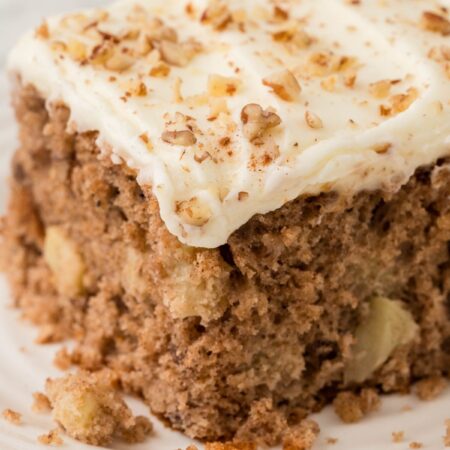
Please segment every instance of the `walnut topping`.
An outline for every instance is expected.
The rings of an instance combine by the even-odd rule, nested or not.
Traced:
[[[50,35],[48,24],[44,21],[36,30],[35,32],[35,36],[42,39],[49,39]]]
[[[277,5],[274,6],[273,14],[274,18],[279,21],[285,21],[289,19],[289,12]]]
[[[306,73],[311,76],[320,77],[326,76],[334,73],[345,72],[349,70],[354,70],[357,63],[356,58],[347,56],[338,56],[331,52],[317,52],[310,55],[305,67]]]
[[[194,197],[189,200],[176,203],[176,212],[182,219],[186,224],[199,227],[205,225],[209,220],[211,216],[211,212],[208,206],[202,203],[197,197]]]
[[[277,127],[281,124],[281,118],[275,113],[268,110],[264,110],[259,104],[248,104],[241,110],[241,120],[243,124],[243,132],[245,137],[251,142],[256,143],[269,129]]]
[[[312,37],[308,35],[305,31],[298,27],[291,27],[293,28],[284,29],[273,33],[272,37],[275,42],[277,42],[291,45],[295,49],[303,49],[309,47],[313,42]]]
[[[380,80],[369,85],[369,91],[374,98],[381,99],[387,97],[389,94],[392,86],[392,82],[389,80]]]
[[[374,151],[379,154],[384,154],[388,152],[392,147],[392,144],[390,143],[381,143],[374,146]]]
[[[149,75],[153,77],[159,78],[163,78],[167,77],[170,73],[170,68],[167,64],[163,63],[159,63],[150,70]]]
[[[380,105],[380,116],[393,116],[402,112],[406,111],[418,97],[419,94],[417,89],[412,87],[408,89],[406,93],[393,96],[390,100],[390,106]]]
[[[273,89],[273,91],[277,96],[286,101],[293,101],[298,98],[301,92],[301,88],[298,82],[293,73],[288,70],[283,70],[283,71],[275,73],[267,77],[262,80],[263,84]]]
[[[310,111],[306,111],[305,114],[305,120],[308,126],[313,129],[319,129],[323,128],[323,123],[320,117],[314,113]]]
[[[84,61],[87,57],[87,46],[83,43],[79,41],[75,40],[70,40],[66,45],[67,51],[71,58],[78,62],[80,62]]]
[[[189,130],[182,130],[178,131],[167,131],[163,132],[162,137],[163,141],[173,145],[186,146],[191,146],[196,144],[197,140],[194,134]]]
[[[445,36],[450,35],[450,21],[442,15],[429,11],[423,12],[421,21],[423,28],[429,31],[439,33]]]
[[[210,24],[214,28],[219,31],[224,30],[232,20],[232,15],[225,1],[217,0],[212,0],[206,10],[203,13],[201,17],[201,22],[206,24]]]
[[[181,43],[173,42],[169,40],[163,40],[160,44],[160,51],[162,60],[168,64],[179,67],[183,67],[187,66],[192,59],[201,51],[201,45],[197,42],[193,40],[189,40],[185,42]]]
[[[245,201],[249,196],[248,192],[242,191],[238,193],[238,201]]]
[[[239,79],[231,77],[226,77],[219,75],[214,74],[209,76],[208,83],[208,94],[215,97],[232,96],[236,93],[241,83]]]
[[[149,137],[147,133],[144,133],[139,136],[140,140],[144,143],[149,151],[152,151],[153,149],[154,148],[150,138]]]

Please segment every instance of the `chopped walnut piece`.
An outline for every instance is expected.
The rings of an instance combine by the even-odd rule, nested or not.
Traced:
[[[134,65],[135,61],[130,55],[125,54],[118,51],[115,51],[110,57],[106,59],[104,65],[106,69],[117,72],[123,72],[128,70]]]
[[[422,25],[426,30],[442,34],[444,36],[450,35],[450,21],[442,15],[429,11],[423,12],[421,21]]]
[[[49,28],[47,22],[44,21],[40,26],[38,26],[35,32],[35,36],[42,39],[48,39],[50,36]]]
[[[168,64],[179,67],[184,67],[188,65],[192,58],[192,54],[186,51],[182,44],[166,40],[162,40],[160,46],[161,58]]]
[[[432,400],[436,398],[444,391],[447,386],[447,381],[444,377],[440,376],[432,376],[416,383],[415,387],[415,391],[417,396],[420,400],[427,401]]]
[[[344,84],[346,87],[353,88],[355,85],[357,79],[357,75],[355,72],[351,71],[351,72],[344,74],[343,78]]]
[[[159,63],[150,70],[149,75],[153,77],[159,78],[163,78],[167,77],[170,73],[171,70],[169,65],[163,63]]]
[[[374,146],[374,151],[379,154],[384,154],[388,152],[392,147],[392,144],[390,143],[381,143]]]
[[[268,110],[264,110],[259,104],[248,104],[241,110],[241,120],[243,124],[243,128],[244,136],[251,142],[256,142],[256,140],[262,137],[268,130],[276,127],[281,124],[281,118],[275,113]]]
[[[147,150],[152,151],[154,147],[153,148],[153,144],[150,138],[147,133],[144,133],[139,136],[140,140],[144,143],[147,149]]]
[[[313,129],[319,129],[323,128],[323,123],[320,117],[314,113],[310,111],[306,111],[305,114],[305,120],[308,126]]]
[[[398,94],[390,98],[390,106],[380,105],[380,116],[393,116],[402,112],[406,111],[414,102],[418,97],[419,93],[416,88],[409,88],[407,92],[403,94]]]
[[[301,92],[301,88],[299,83],[296,78],[291,71],[287,70],[282,70],[284,71],[277,72],[263,79],[262,81],[264,85],[270,87],[277,96],[286,101],[292,102],[297,99]]]
[[[393,83],[389,80],[380,80],[369,85],[369,91],[372,96],[378,99],[386,98],[390,93],[391,88]]]
[[[20,425],[22,422],[22,414],[19,413],[11,409],[7,408],[8,409],[3,410],[2,415],[3,418],[7,421],[15,425]]]
[[[59,429],[55,429],[50,431],[46,434],[41,435],[37,437],[38,442],[44,445],[55,446],[62,446],[64,443],[63,439],[59,436],[60,431]]]
[[[226,77],[215,74],[211,74],[208,79],[208,94],[215,97],[232,96],[236,93],[241,83],[239,79],[232,77]]]
[[[68,435],[83,442],[94,445],[106,445],[110,443],[114,436],[118,436],[130,442],[135,442],[138,438],[142,441],[145,437],[142,433],[143,429],[147,435],[152,431],[151,423],[145,418],[135,417],[122,398],[115,389],[116,380],[107,373],[90,374],[85,372],[77,374],[70,374],[61,379],[47,380],[46,390],[53,409],[53,417],[61,426]]]
[[[33,393],[33,401],[32,410],[35,412],[41,413],[50,412],[51,410],[51,405],[50,401],[46,395],[40,392],[37,392]]]
[[[192,131],[188,130],[181,130],[179,131],[166,131],[162,133],[162,139],[163,141],[173,145],[186,146],[191,146],[196,144],[197,140],[195,136]]]
[[[224,30],[232,20],[232,16],[231,12],[225,1],[219,0],[211,0],[209,5],[203,13],[201,17],[201,22],[206,24],[210,24],[214,28],[219,31]]]
[[[273,40],[276,42],[287,44],[295,50],[308,48],[313,42],[313,38],[306,33],[305,31],[298,27],[294,27],[285,29],[274,32],[272,35]]]
[[[359,395],[349,392],[343,392],[339,393],[333,402],[333,405],[335,412],[344,423],[355,423],[361,420],[367,414],[378,409],[380,404],[380,399],[376,391],[369,388],[363,389]]]
[[[88,50],[86,44],[74,39],[68,41],[66,45],[66,50],[71,58],[76,61],[79,62],[85,61],[88,55]]]
[[[178,202],[177,201],[175,211],[182,219],[186,224],[199,227],[204,225],[208,222],[211,217],[211,212],[208,206],[200,201],[197,197],[194,197],[189,200]]]
[[[299,425],[288,430],[283,440],[283,450],[310,450],[313,446],[320,432],[320,427],[315,421],[311,420],[303,420]]]
[[[273,15],[276,20],[281,21],[285,21],[289,19],[289,12],[277,5],[275,5],[273,11]]]
[[[242,191],[238,193],[238,201],[245,201],[249,196],[248,192]]]
[[[396,432],[392,432],[392,442],[395,443],[402,443],[404,440],[405,434],[403,431],[400,431]]]

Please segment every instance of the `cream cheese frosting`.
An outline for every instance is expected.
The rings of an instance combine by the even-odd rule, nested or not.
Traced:
[[[236,0],[220,1],[122,0],[102,10],[93,10],[51,18],[22,38],[9,56],[9,70],[25,83],[33,84],[51,104],[62,101],[71,109],[70,130],[98,132],[98,146],[117,163],[124,162],[136,171],[139,184],[150,185],[159,203],[161,217],[171,233],[190,246],[214,248],[226,243],[229,236],[255,214],[272,211],[303,194],[315,194],[335,190],[351,195],[362,190],[382,189],[393,192],[406,182],[419,166],[429,164],[450,153],[450,1],[414,0]]]

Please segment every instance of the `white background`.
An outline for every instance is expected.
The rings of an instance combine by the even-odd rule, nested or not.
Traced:
[[[19,319],[19,313],[10,307],[11,303],[4,280],[0,277],[0,411],[7,407],[15,409],[24,414],[24,424],[19,427],[13,426],[0,419],[0,450],[26,450],[39,448],[49,449],[36,443],[36,437],[54,427],[49,417],[36,415],[31,412],[32,392],[42,389],[46,377],[59,375],[51,363],[56,347],[39,347],[32,343],[37,331]],[[354,426],[341,425],[329,408],[317,418],[323,430],[315,449],[350,450],[374,450],[407,449],[410,441],[424,442],[424,448],[434,450],[443,449],[444,420],[450,417],[450,391],[435,402],[419,404],[413,397],[400,397],[384,399],[382,411]],[[37,24],[48,14],[85,6],[97,6],[106,3],[101,0],[0,0],[0,212],[4,209],[7,192],[6,182],[10,155],[15,146],[15,126],[9,106],[8,90],[4,68],[7,52],[22,32]],[[173,450],[186,447],[191,441],[158,425],[157,435],[141,445],[130,446],[115,444],[114,449],[153,450]],[[406,438],[403,444],[391,444],[392,431],[405,431]],[[64,449],[84,449],[91,448],[65,438]],[[139,401],[132,401],[133,408],[145,414],[148,409]],[[326,438],[331,436],[339,439],[338,445],[326,445]],[[412,411],[405,411],[405,406],[413,406]]]

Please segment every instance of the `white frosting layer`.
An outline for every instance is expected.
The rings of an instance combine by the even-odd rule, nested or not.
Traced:
[[[274,210],[302,194],[314,194],[335,189],[351,194],[366,189],[396,190],[420,167],[450,153],[450,54],[443,46],[447,42],[443,5],[450,7],[450,2],[426,0],[363,0],[359,5],[345,0],[283,0],[275,10],[267,0],[234,0],[226,2],[235,19],[219,30],[200,17],[209,5],[203,0],[189,2],[162,0],[123,0],[107,9],[108,18],[93,10],[71,18],[53,18],[38,34],[30,33],[21,40],[9,56],[9,70],[19,74],[25,83],[32,83],[50,102],[62,100],[71,108],[71,121],[79,131],[98,130],[100,147],[111,149],[114,162],[124,161],[137,171],[139,184],[150,184],[159,203],[161,216],[170,232],[188,245],[213,248],[225,243],[230,235],[254,215]],[[180,43],[194,37],[204,47],[183,68],[170,65],[170,73],[163,77],[149,76],[152,67],[159,66],[157,51],[145,52],[132,67],[120,72],[71,57],[79,51],[78,40],[91,51],[98,39],[98,28],[119,37],[134,29],[143,34],[149,26],[149,17],[158,17],[177,31]],[[257,146],[244,136],[240,110],[250,102],[271,109],[281,118],[281,124],[269,130]],[[301,85],[301,93],[292,101],[285,101],[264,84],[261,79],[288,68]],[[237,92],[214,98],[208,90],[208,77],[213,74],[237,78],[239,82]],[[185,119],[175,113],[189,116],[196,142],[192,145],[175,145],[162,140],[163,132],[187,130]],[[312,43],[279,42],[288,28],[298,31],[300,27],[313,39]],[[421,24],[424,10],[443,14],[436,30],[433,22]],[[331,59],[321,67],[311,64],[320,52],[333,52]],[[381,80],[391,80],[389,93],[371,85]],[[145,84],[145,93],[133,94],[141,82]],[[224,111],[217,118],[210,109],[218,106]],[[308,124],[304,117],[307,111],[313,119]],[[136,48],[141,38],[127,45]]]

